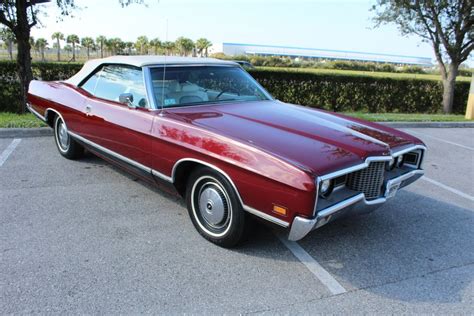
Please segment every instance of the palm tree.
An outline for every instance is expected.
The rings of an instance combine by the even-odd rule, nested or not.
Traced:
[[[10,60],[13,60],[13,47],[15,40],[15,36],[14,34],[10,29],[6,28],[2,28],[0,31],[0,38],[5,44],[7,48],[10,58]]]
[[[80,43],[79,42],[79,38],[77,35],[73,34],[69,35],[68,35],[66,40],[68,44],[72,44],[72,60],[73,62],[76,60],[75,57],[76,49],[76,44]]]
[[[111,45],[112,49],[114,55],[119,54],[123,54],[123,51],[125,47],[125,43],[119,38],[113,38],[109,40],[109,41]]]
[[[89,37],[83,37],[81,41],[81,45],[86,48],[87,54],[87,59],[91,58],[90,57],[90,49],[94,47],[94,42],[93,38]]]
[[[170,41],[166,41],[162,43],[162,46],[165,50],[166,55],[170,55],[170,54],[175,48],[175,43]]]
[[[208,57],[208,48],[212,46],[212,42],[211,42],[205,38],[201,38],[196,41],[196,47],[201,57],[202,57],[204,52],[205,57]]]
[[[125,48],[127,48],[127,53],[128,55],[132,55],[132,49],[135,45],[135,43],[131,42],[125,42]]]
[[[96,42],[100,49],[101,57],[102,58],[104,57],[103,50],[104,44],[106,40],[106,37],[101,35],[96,38]]]
[[[44,53],[46,46],[47,48],[48,44],[47,40],[43,38],[39,38],[36,42],[35,44],[35,48],[37,49],[41,56],[41,61],[43,61],[44,63],[45,59]]]
[[[154,55],[156,55],[158,54],[158,50],[162,47],[162,43],[161,42],[158,38],[153,38],[155,39],[150,40],[149,44],[154,50]]]
[[[148,38],[145,36],[142,36],[138,37],[135,43],[135,46],[137,50],[138,50],[140,54],[148,54],[148,43],[149,45]]]
[[[194,43],[191,39],[182,37],[179,37],[175,42],[175,44],[179,51],[182,56],[186,56],[192,51],[194,47]]]
[[[69,57],[71,52],[72,52],[72,46],[68,44],[67,43],[64,47],[64,51],[68,52],[67,53],[68,58]]]
[[[60,52],[61,48],[60,43],[61,40],[64,40],[64,34],[60,32],[56,32],[52,34],[52,39],[55,40],[56,40],[57,56],[57,61],[60,61]]]

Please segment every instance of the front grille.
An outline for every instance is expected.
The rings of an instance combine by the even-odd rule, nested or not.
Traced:
[[[374,199],[380,196],[382,185],[384,180],[385,162],[371,162],[368,167],[358,171],[348,174],[347,179],[346,186],[351,189],[356,191],[363,192],[365,195],[366,199]]]

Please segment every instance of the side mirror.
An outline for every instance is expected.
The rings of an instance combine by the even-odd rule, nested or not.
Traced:
[[[119,95],[119,102],[125,104],[131,108],[135,108],[135,106],[133,104],[133,94],[129,93],[124,93]]]

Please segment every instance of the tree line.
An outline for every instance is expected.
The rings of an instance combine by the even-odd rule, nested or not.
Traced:
[[[185,37],[180,37],[173,41],[162,41],[158,38],[154,38],[150,39],[146,36],[140,36],[134,41],[125,41],[117,37],[110,38],[100,35],[95,38],[87,36],[81,38],[75,34],[70,34],[66,35],[61,32],[56,32],[51,35],[50,39],[30,37],[29,43],[31,47],[38,55],[42,61],[46,61],[45,52],[49,49],[56,50],[56,61],[75,61],[79,54],[83,54],[87,59],[91,58],[92,53],[101,58],[111,55],[146,55],[150,54],[159,55],[167,54],[165,55],[194,56],[207,57],[209,48],[212,46],[212,42],[205,38],[200,38],[195,41]],[[15,57],[13,53],[16,42],[14,34],[6,28],[0,29],[0,39],[8,53],[11,60]],[[72,58],[62,56],[65,50]]]

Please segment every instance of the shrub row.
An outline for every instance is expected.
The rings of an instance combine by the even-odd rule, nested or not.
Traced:
[[[20,87],[16,71],[16,66],[15,62],[7,61],[0,61],[0,112],[17,112],[20,105]],[[37,62],[32,63],[33,78],[47,81],[60,80],[66,79],[70,77],[81,69],[82,65],[81,63],[69,63],[49,62],[47,63]]]
[[[376,77],[362,75],[358,76],[339,74],[322,74],[311,72],[271,69],[273,70],[252,70],[251,74],[256,79],[276,98],[286,102],[321,108],[333,111],[358,111],[376,113],[390,112],[399,113],[437,113],[442,111],[442,83],[436,80]],[[470,82],[456,82],[453,113],[463,113],[466,107]]]
[[[359,76],[339,74],[321,74],[312,72],[272,69],[270,70],[252,70],[251,74],[276,98],[282,101],[335,111],[358,111],[375,113],[380,112],[411,113],[436,113],[442,110],[442,83],[434,80],[373,77],[363,75]],[[0,112],[12,112],[17,111],[20,102],[18,81],[16,75],[15,64],[11,62],[0,62]],[[76,63],[55,63],[32,63],[33,72],[35,79],[48,80],[62,80],[70,77],[81,69],[82,64]],[[469,87],[469,82],[457,82],[454,101],[454,113],[463,113],[467,102]]]

